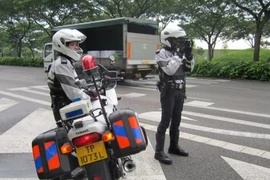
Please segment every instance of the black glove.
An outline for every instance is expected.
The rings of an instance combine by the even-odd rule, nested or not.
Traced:
[[[185,40],[185,48],[184,52],[187,59],[190,60],[193,58],[191,52],[192,52],[192,48],[193,44],[191,40],[187,40],[186,42]]]
[[[88,96],[92,97],[94,93],[93,91],[88,90],[84,90],[82,91],[88,95]]]

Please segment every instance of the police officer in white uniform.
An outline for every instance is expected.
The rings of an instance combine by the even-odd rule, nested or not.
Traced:
[[[160,38],[162,44],[165,46],[156,52],[156,61],[158,65],[159,71],[159,76],[160,80],[157,85],[160,92],[160,97],[162,112],[161,120],[157,129],[156,138],[156,148],[154,157],[162,163],[167,164],[171,164],[172,162],[171,158],[165,154],[164,149],[165,135],[166,129],[170,126],[169,132],[170,138],[170,145],[167,153],[183,156],[188,156],[189,154],[178,145],[179,135],[179,128],[181,120],[181,114],[183,107],[185,96],[185,88],[186,84],[185,77],[185,72],[192,72],[195,62],[191,53],[192,49],[192,41],[186,37],[186,33],[183,28],[177,25],[170,24],[162,30]]]
[[[55,33],[52,40],[53,45],[52,46],[55,53],[57,53],[58,57],[52,64],[50,70],[48,74],[48,86],[49,86],[52,103],[52,108],[57,125],[61,125],[59,121],[61,119],[59,111],[61,108],[71,103],[74,98],[79,98],[83,100],[88,100],[90,104],[90,97],[80,89],[77,85],[78,80],[79,80],[73,64],[80,59],[82,54],[82,50],[78,45],[83,42],[86,38],[86,36],[77,30],[73,29],[62,29]]]

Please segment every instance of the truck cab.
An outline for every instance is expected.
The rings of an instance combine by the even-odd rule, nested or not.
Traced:
[[[43,58],[44,68],[45,73],[48,73],[50,69],[51,65],[51,63],[55,60],[54,57],[54,53],[52,49],[52,43],[46,43],[44,46],[43,54]]]

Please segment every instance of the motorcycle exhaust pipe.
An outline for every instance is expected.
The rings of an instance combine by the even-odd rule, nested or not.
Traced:
[[[131,172],[135,170],[136,169],[136,165],[134,161],[130,158],[125,158],[123,162],[123,169],[127,172]]]

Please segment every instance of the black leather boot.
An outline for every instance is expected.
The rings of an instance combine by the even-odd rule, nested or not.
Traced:
[[[168,153],[177,155],[182,156],[187,156],[185,157],[189,156],[189,153],[182,149],[178,144],[179,136],[179,132],[173,133],[170,132],[170,146],[168,150]]]
[[[172,160],[164,153],[164,146],[165,138],[165,134],[156,133],[156,149],[155,153],[154,158],[160,162],[166,164],[172,164]]]

